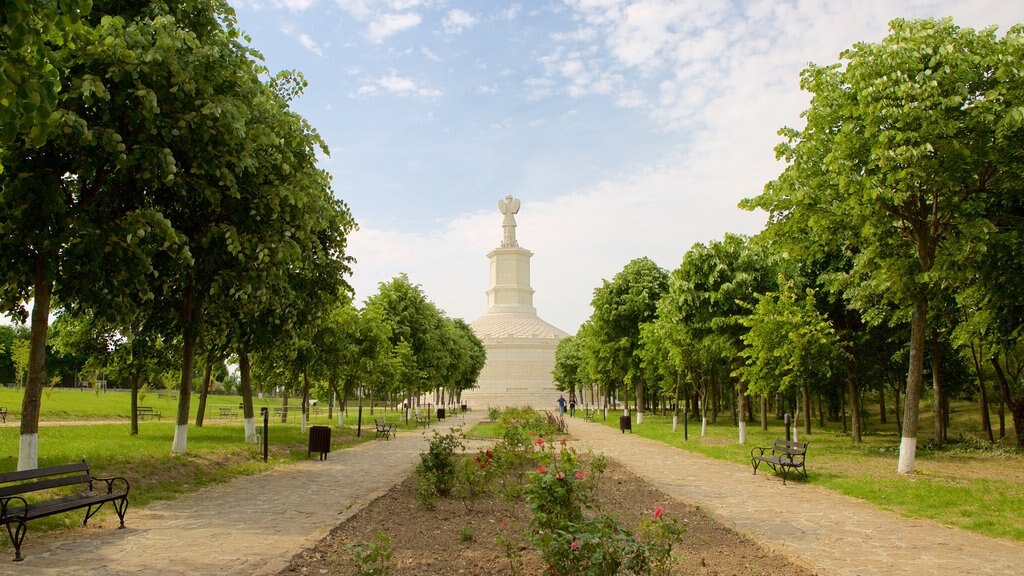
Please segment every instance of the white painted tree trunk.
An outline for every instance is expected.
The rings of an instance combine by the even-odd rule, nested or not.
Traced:
[[[746,443],[746,422],[740,419],[739,426],[739,443],[742,445]]]
[[[912,437],[902,436],[899,454],[898,469],[898,474],[910,474],[914,472],[917,437]]]
[[[672,422],[672,431],[675,432],[677,431],[677,423],[678,419],[677,415],[673,415]]]
[[[180,424],[175,427],[175,432],[172,444],[172,454],[180,455],[185,453],[187,449],[187,438],[188,424]]]
[[[338,414],[338,426],[342,426],[343,422],[344,412],[340,406],[339,405]]]
[[[307,428],[307,414],[302,414],[301,421],[300,431],[304,434],[306,432]]]
[[[637,412],[637,417],[636,421],[637,425],[642,424],[643,420],[644,413],[642,412]]]
[[[30,470],[38,468],[38,433],[31,434],[22,434],[20,437],[20,442],[18,464],[17,471]]]
[[[259,442],[256,435],[254,418],[250,417],[244,418],[244,427],[245,439],[246,443],[255,444]]]
[[[798,432],[796,427],[793,427],[791,437],[792,435],[792,441],[796,442],[800,441],[798,439]]]
[[[706,417],[702,417],[701,430],[701,437],[705,437],[706,435],[707,418]]]

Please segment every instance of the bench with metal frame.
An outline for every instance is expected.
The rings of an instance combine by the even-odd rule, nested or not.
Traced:
[[[222,407],[219,410],[221,417],[226,417],[233,418],[238,416],[238,412],[235,409]]]
[[[162,419],[161,413],[148,406],[139,406],[136,408],[136,412],[138,419],[143,420],[147,418],[154,419]]]
[[[756,447],[751,450],[752,464],[755,476],[760,463],[765,463],[776,473],[782,473],[784,485],[786,483],[789,469],[796,469],[806,478],[805,458],[808,445],[806,442],[790,441],[776,438],[772,447]]]
[[[81,508],[86,509],[83,526],[97,513],[104,503],[111,502],[120,520],[120,528],[124,528],[124,518],[128,503],[127,499],[130,488],[128,481],[122,477],[100,478],[93,476],[86,461],[78,463],[0,474],[0,523],[6,527],[15,551],[15,561],[22,561],[21,548],[27,529],[27,521]],[[43,491],[49,498],[53,491],[59,491],[73,491],[66,495],[57,495],[49,499],[30,502],[26,495]]]
[[[388,424],[384,419],[375,419],[375,431],[376,433],[375,438],[384,437],[387,439],[396,435],[396,426],[392,424]]]
[[[6,419],[8,415],[8,411],[6,407],[0,407],[0,420],[1,418],[3,422],[6,422]]]

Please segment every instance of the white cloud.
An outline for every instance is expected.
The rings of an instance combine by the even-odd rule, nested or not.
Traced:
[[[420,48],[420,53],[429,60],[437,62],[442,62],[442,58],[440,57],[428,48],[424,46]]]
[[[452,9],[444,17],[442,23],[445,32],[451,34],[459,34],[465,29],[472,28],[478,22],[477,18],[468,12],[460,9]]]
[[[500,20],[511,21],[517,19],[522,10],[522,6],[519,4],[512,4],[512,5],[499,11],[496,15],[496,19]]]
[[[389,13],[375,16],[373,20],[369,23],[367,33],[369,37],[373,42],[378,43],[382,42],[395,34],[416,27],[421,23],[422,19],[419,14],[411,13]]]
[[[443,92],[437,89],[418,86],[414,80],[391,73],[380,78],[362,84],[356,91],[356,96],[370,96],[385,93],[407,96],[415,96],[432,99],[443,96]]]
[[[321,46],[311,37],[307,34],[301,32],[298,37],[299,42],[307,49],[317,55],[323,57],[323,52]]]
[[[294,12],[303,11],[315,4],[318,0],[274,0],[274,5],[278,7],[282,7]]]

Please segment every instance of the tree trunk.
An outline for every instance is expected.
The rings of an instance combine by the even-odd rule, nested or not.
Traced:
[[[42,393],[46,380],[45,347],[48,331],[48,321],[53,283],[47,272],[45,255],[37,253],[35,265],[34,303],[31,317],[29,362],[25,389],[22,401],[18,471],[38,468],[38,430]]]
[[[883,383],[879,388],[879,404],[880,424],[887,424],[887,413],[885,399],[885,387]]]
[[[303,384],[302,395],[301,418],[301,430],[304,434],[306,431],[306,426],[309,419],[309,388],[308,365],[303,367]]]
[[[711,370],[711,396],[710,400],[711,406],[711,424],[717,424],[717,418],[719,410],[720,384],[715,370]]]
[[[845,434],[848,430],[846,412],[846,393],[845,388],[839,387],[840,405],[840,417],[842,424],[842,430]]]
[[[818,403],[818,407],[819,427],[824,429],[825,423],[825,412],[823,402],[823,395],[819,392],[817,395]]]
[[[646,401],[645,386],[645,381],[641,378],[637,378],[635,383],[636,399],[637,420],[637,424],[642,424],[645,408]]]
[[[767,396],[762,396],[760,404],[761,404],[761,427],[762,431],[768,431],[768,400]]]
[[[289,397],[288,392],[288,387],[284,385],[282,392],[282,404],[281,423],[287,423],[288,405],[288,401]]]
[[[138,406],[138,395],[140,378],[138,373],[133,370],[129,376],[130,388],[130,411],[131,415],[130,436],[137,436],[139,433],[138,418],[137,410]]]
[[[746,444],[746,434],[747,412],[746,407],[747,403],[746,390],[746,383],[741,381],[737,387],[737,398],[735,410],[736,417],[739,430],[739,444]]]
[[[976,348],[973,341],[970,345],[972,359],[976,372],[979,388],[979,404],[982,428],[982,432],[986,433],[990,443],[995,441],[993,434],[988,402],[987,391],[982,366],[983,350],[980,346]]]
[[[935,448],[941,448],[945,438],[945,420],[943,416],[943,408],[944,404],[940,373],[941,363],[941,347],[939,341],[938,334],[933,330],[931,346],[932,350],[931,369],[932,374],[934,413],[935,419],[934,438]]]
[[[180,315],[183,331],[183,341],[182,368],[176,426],[171,450],[173,454],[184,454],[187,450],[187,435],[193,379],[195,347],[198,336],[200,316],[199,305],[195,298],[194,291],[194,284],[190,284],[186,287]]]
[[[810,411],[811,405],[811,399],[809,386],[805,384],[802,388],[804,414],[804,418],[803,422],[804,426],[804,434],[811,435],[811,415]]]
[[[925,295],[922,293],[918,295],[914,313],[911,320],[911,333],[909,363],[899,457],[897,472],[901,474],[910,474],[914,472],[916,453],[919,407],[923,376],[925,337],[927,326],[927,301]]]
[[[1008,382],[1006,377],[996,355],[992,355],[990,360],[995,370],[1000,386],[1002,398],[1005,405],[1010,408],[1015,431],[1017,439],[1018,448],[1024,448],[1024,397],[1015,401],[1011,395]]]
[[[245,441],[249,443],[256,443],[255,423],[254,418],[255,418],[252,393],[250,361],[247,352],[240,349],[238,352],[239,368],[241,381],[241,391],[243,411]]]
[[[845,363],[846,380],[848,391],[850,397],[851,413],[851,420],[853,441],[858,444],[862,443],[862,427],[860,407],[860,399],[859,390],[856,379],[856,368],[853,358],[848,358]]]
[[[205,365],[203,378],[196,418],[196,427],[202,427],[204,422],[205,412],[208,397],[208,393],[212,377],[212,366],[213,360],[211,354],[207,354],[206,365]]]
[[[894,413],[896,417],[896,423],[897,429],[902,435],[902,420],[900,412],[900,403],[901,387],[898,382],[894,387],[894,401],[895,399]]]

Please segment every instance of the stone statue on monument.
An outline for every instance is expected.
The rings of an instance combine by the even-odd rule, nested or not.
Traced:
[[[504,248],[511,247],[518,247],[515,231],[516,223],[514,216],[520,210],[520,200],[514,198],[508,194],[505,199],[499,199],[498,204],[499,210],[504,216],[503,225],[503,239],[500,246]]]

